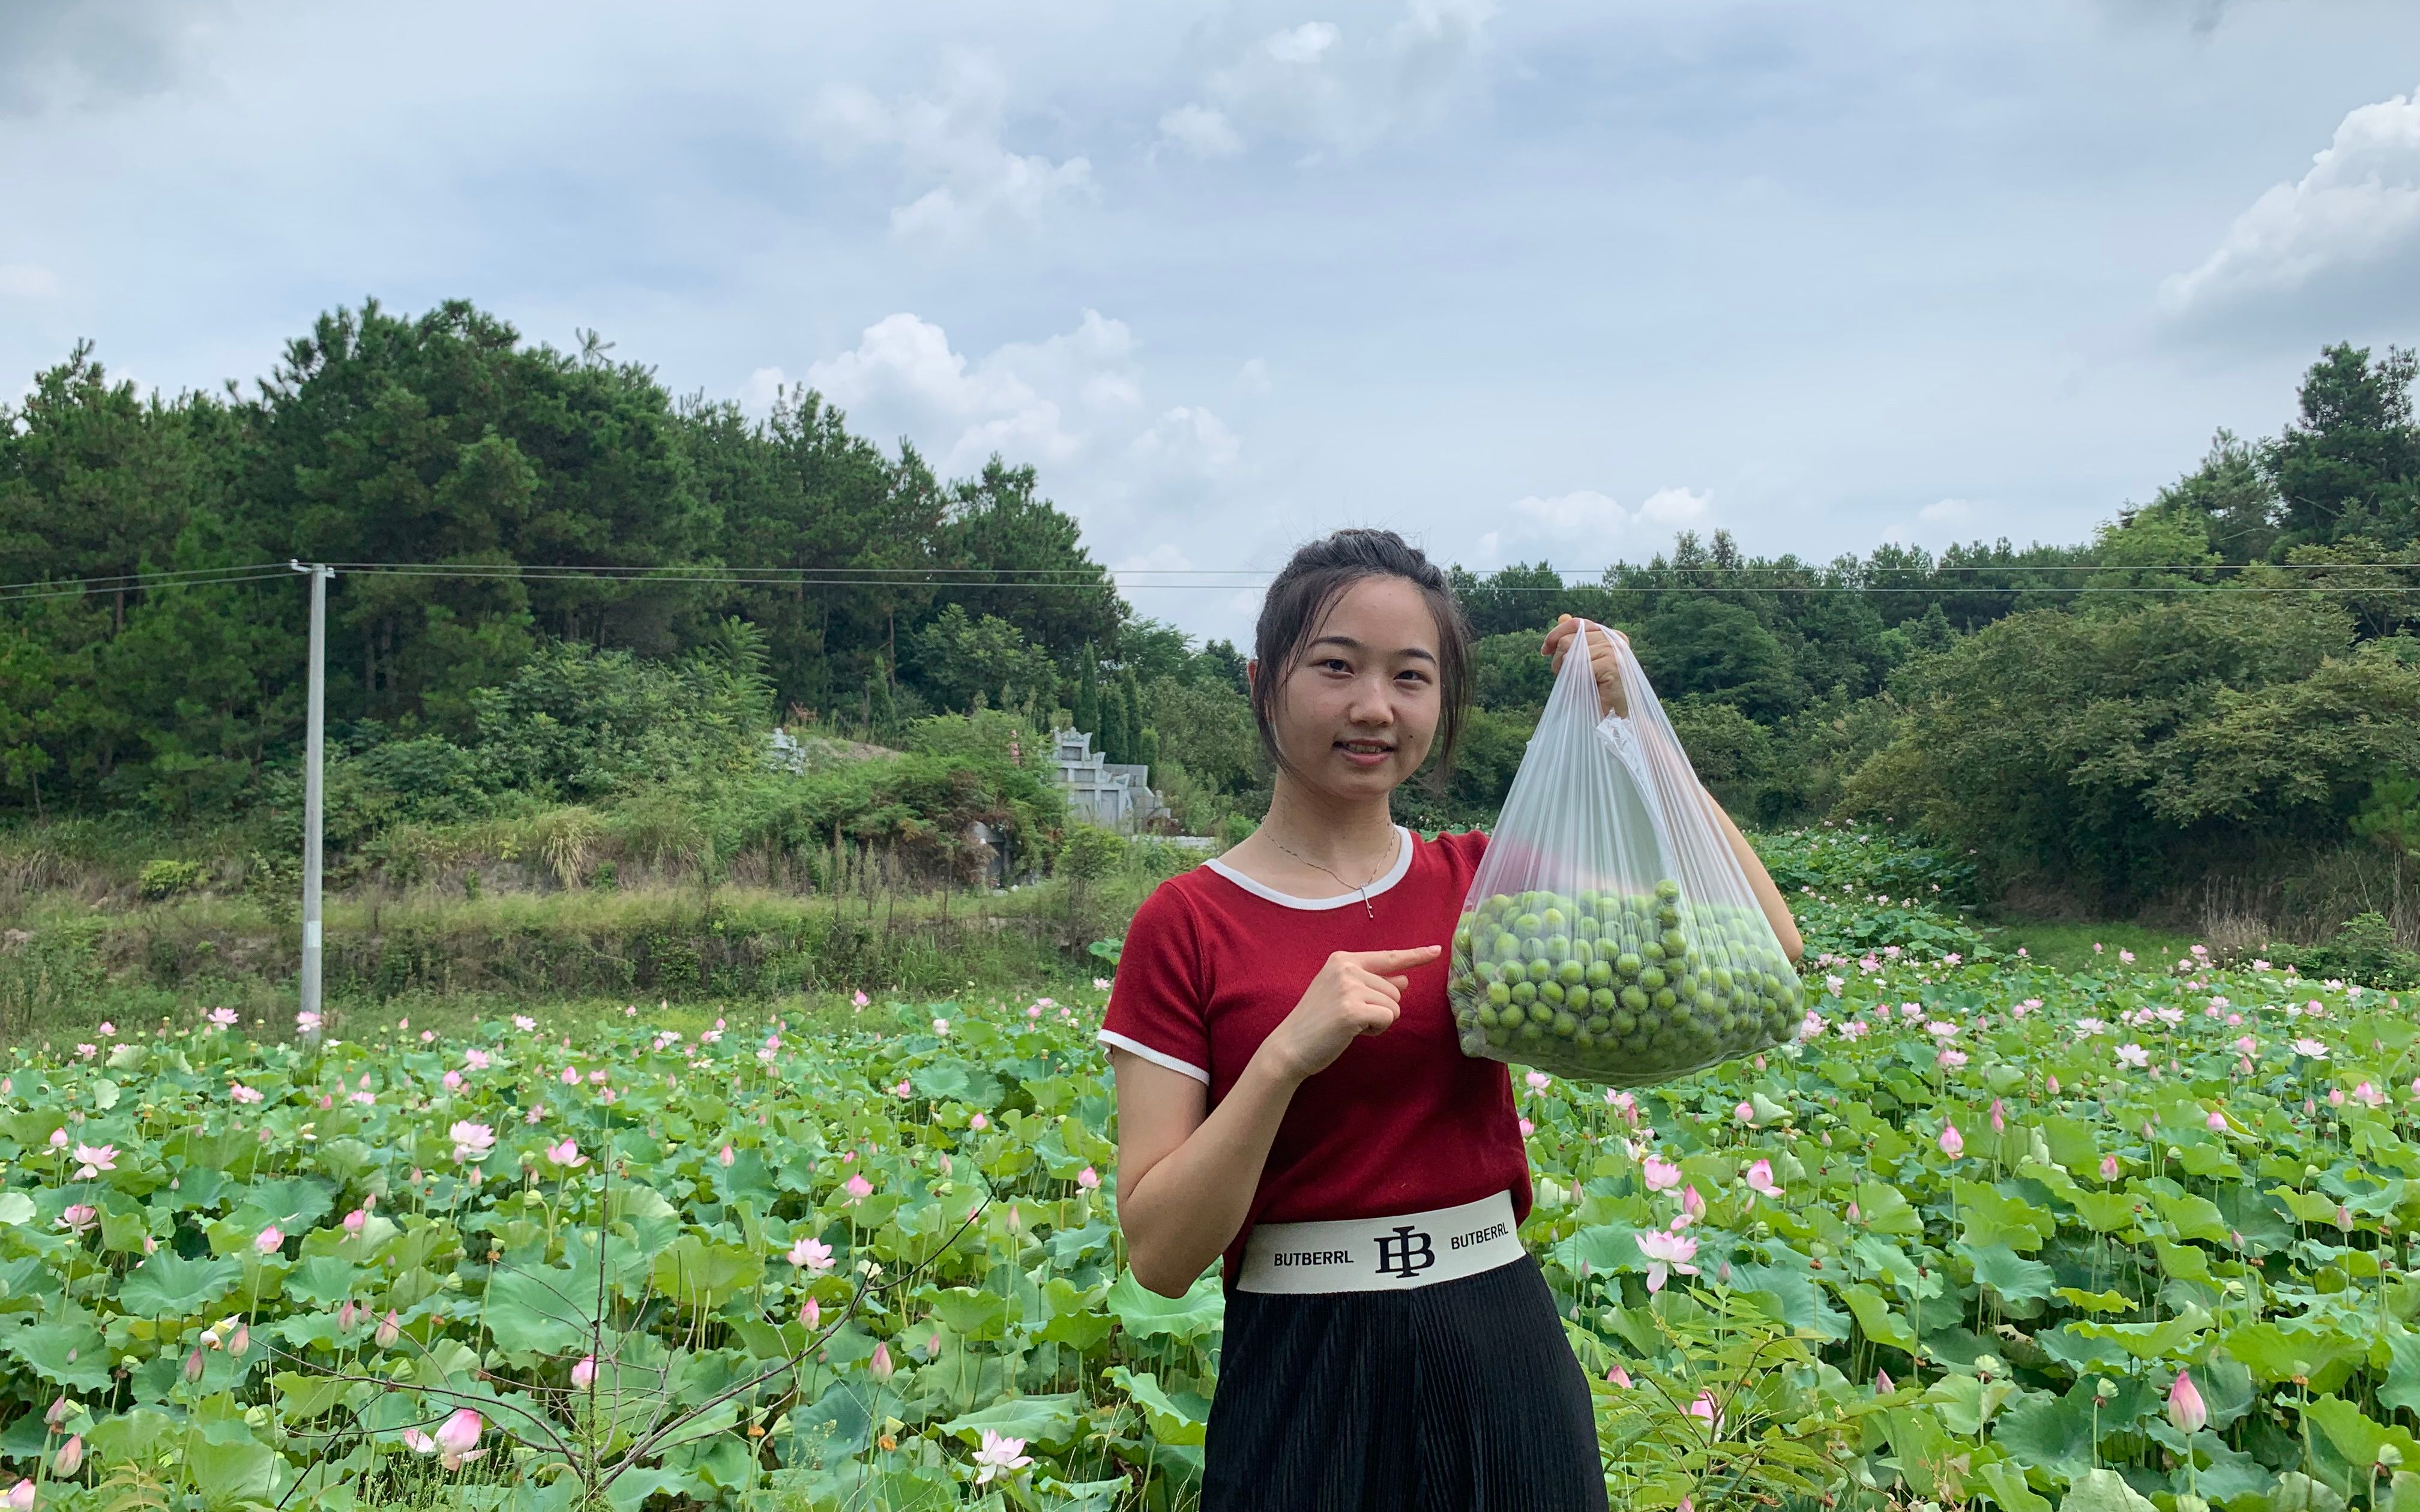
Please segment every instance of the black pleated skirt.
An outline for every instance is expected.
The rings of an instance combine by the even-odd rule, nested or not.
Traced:
[[[1588,1382],[1562,1332],[1555,1302],[1533,1257],[1488,1272],[1407,1291],[1285,1295],[1235,1291],[1228,1296],[1218,1381],[1207,1430],[1202,1512],[1595,1512],[1607,1506]]]

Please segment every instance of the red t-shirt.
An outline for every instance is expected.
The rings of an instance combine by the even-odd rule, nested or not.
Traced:
[[[1315,901],[1280,894],[1214,861],[1162,884],[1138,912],[1126,935],[1099,1041],[1205,1083],[1212,1107],[1232,1089],[1264,1039],[1286,1018],[1331,953],[1448,943],[1487,841],[1476,832],[1425,842],[1404,830],[1396,866],[1368,888],[1369,912],[1358,892]],[[1454,1206],[1510,1190],[1519,1218],[1530,1209],[1529,1177],[1507,1066],[1462,1055],[1446,996],[1443,956],[1411,974],[1399,1020],[1383,1034],[1360,1038],[1296,1090],[1277,1133],[1244,1227],[1225,1252],[1224,1276],[1231,1289],[1254,1224],[1382,1216]]]

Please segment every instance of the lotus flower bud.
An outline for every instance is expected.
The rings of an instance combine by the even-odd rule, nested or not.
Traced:
[[[54,1458],[53,1473],[61,1478],[73,1476],[84,1461],[85,1444],[80,1434],[69,1438],[60,1447]]]
[[[571,1385],[576,1389],[585,1390],[593,1385],[597,1375],[597,1363],[594,1353],[583,1356],[573,1367],[570,1373]]]
[[[2167,1396],[2166,1413],[2171,1423],[2180,1432],[2190,1435],[2199,1432],[2208,1424],[2208,1411],[2204,1399],[2193,1382],[2188,1372],[2180,1371]]]
[[[400,1326],[397,1313],[391,1308],[379,1324],[373,1335],[374,1341],[380,1348],[392,1347],[400,1336]]]
[[[876,1383],[889,1381],[896,1372],[886,1344],[878,1341],[868,1363],[868,1373]]]

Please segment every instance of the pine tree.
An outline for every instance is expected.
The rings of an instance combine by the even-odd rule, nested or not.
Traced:
[[[1129,666],[1123,671],[1118,690],[1120,748],[1119,761],[1127,764],[1141,761],[1141,698],[1136,673]]]
[[[1087,641],[1082,649],[1078,687],[1073,713],[1073,728],[1093,735],[1096,748],[1106,748],[1106,733],[1103,729],[1097,659],[1092,643]]]

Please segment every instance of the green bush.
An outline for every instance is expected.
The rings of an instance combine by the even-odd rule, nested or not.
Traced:
[[[141,869],[138,881],[138,894],[147,901],[163,901],[198,891],[208,881],[208,872],[200,862],[161,858],[146,862]]]
[[[2263,953],[2279,964],[2290,966],[2304,976],[2324,980],[2336,980],[2387,991],[2420,990],[2420,953],[2401,948],[2387,918],[2377,912],[2366,912],[2346,922],[2330,941],[2314,947],[2273,943]]]

